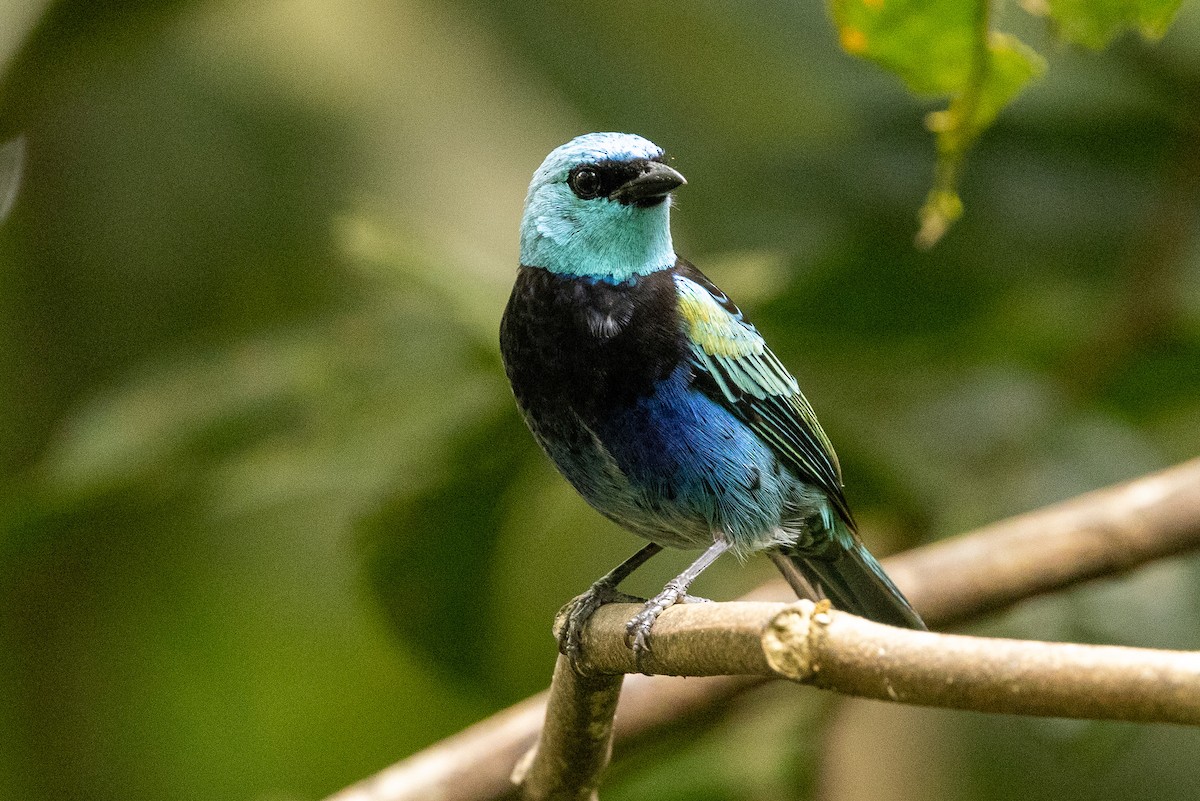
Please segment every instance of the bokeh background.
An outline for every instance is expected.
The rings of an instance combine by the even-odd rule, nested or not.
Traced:
[[[0,228],[0,791],[2,799],[317,799],[546,685],[555,654],[548,625],[556,608],[640,544],[589,510],[550,469],[519,422],[500,368],[495,332],[517,261],[516,230],[528,177],[548,150],[584,130],[636,131],[667,147],[689,179],[675,210],[676,244],[744,307],[798,376],[842,456],[850,499],[877,554],[899,550],[1180,461],[1200,448],[1200,10],[1193,1],[1158,45],[1126,37],[1100,55],[1059,44],[1012,3],[998,9],[998,22],[1044,52],[1050,68],[982,139],[964,178],[965,219],[930,253],[912,248],[916,212],[931,178],[934,148],[922,117],[937,104],[910,96],[895,79],[844,54],[818,1],[323,0],[0,3],[0,140],[25,135],[29,163],[14,210]],[[607,800],[1194,798],[1200,782],[1200,733],[1185,728],[1018,719],[839,701],[810,690],[775,686],[640,749],[611,772]],[[1021,607],[972,627],[977,633],[1200,648],[1200,570],[1186,558]],[[769,563],[729,561],[701,579],[700,594],[727,599],[769,575]],[[660,556],[630,586],[652,592],[692,555]]]

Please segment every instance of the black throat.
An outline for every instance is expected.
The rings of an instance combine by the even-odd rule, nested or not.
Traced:
[[[662,270],[621,284],[557,275],[541,268],[521,266],[501,324],[500,341],[504,364],[518,402],[527,415],[553,414],[571,410],[586,422],[597,421],[651,393],[655,384],[668,376],[684,356],[684,343],[679,321],[673,269]]]

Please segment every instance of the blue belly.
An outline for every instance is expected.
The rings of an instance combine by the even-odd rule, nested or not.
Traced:
[[[819,500],[819,495],[794,478],[763,442],[732,413],[690,385],[690,367],[682,365],[655,386],[654,392],[593,425],[587,438],[589,446],[563,449],[546,442],[547,449],[568,479],[592,505],[611,518],[650,540],[678,547],[705,547],[722,534],[742,553],[793,540],[796,533],[780,529],[782,521],[803,519]]]

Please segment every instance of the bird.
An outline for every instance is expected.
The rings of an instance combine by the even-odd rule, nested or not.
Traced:
[[[651,631],[657,616],[674,603],[700,600],[686,594],[694,579],[723,553],[767,553],[800,597],[827,598],[835,608],[890,625],[924,630],[922,619],[863,544],[844,493],[841,468],[832,445],[796,381],[731,299],[698,269],[675,252],[670,227],[671,193],[688,183],[657,145],[639,135],[612,132],[583,134],[551,151],[531,178],[520,226],[520,265],[500,326],[501,357],[518,407],[534,437],[565,479],[601,514],[649,542],[560,611],[559,651],[573,658],[580,657],[582,629],[593,612],[607,602],[636,600],[644,605],[626,626],[626,642],[639,661],[651,650]],[[645,601],[623,594],[616,585],[665,547],[703,550],[700,556],[653,597]]]

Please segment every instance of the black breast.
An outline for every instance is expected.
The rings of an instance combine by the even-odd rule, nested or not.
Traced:
[[[500,339],[503,361],[519,405],[529,417],[560,414],[570,410],[587,422],[595,421],[651,392],[654,383],[668,376],[684,355],[672,270],[663,270],[622,285],[561,276],[539,268],[521,267],[501,324]]]

